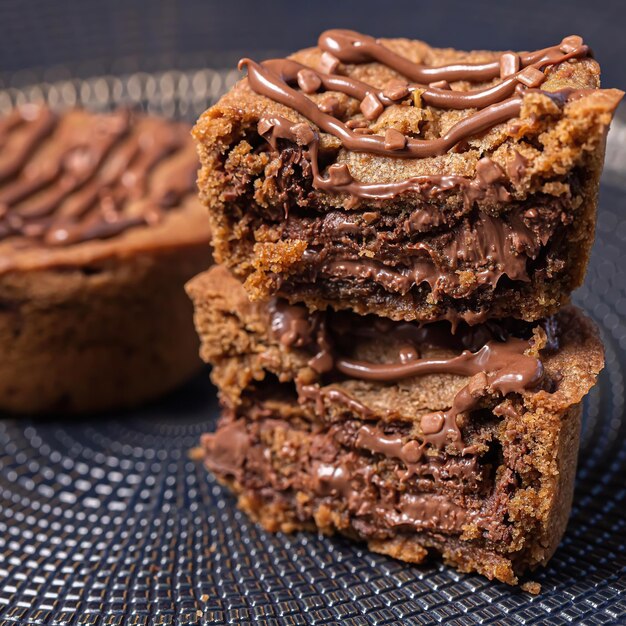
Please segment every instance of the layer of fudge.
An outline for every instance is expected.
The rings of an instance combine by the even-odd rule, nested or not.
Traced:
[[[135,405],[174,388],[201,367],[190,302],[183,291],[184,282],[211,264],[210,231],[204,209],[196,197],[197,155],[187,125],[123,110],[100,114],[77,109],[58,114],[44,106],[30,104],[18,107],[0,120],[0,400],[0,410],[13,412],[90,411]]]
[[[202,166],[199,177],[200,198],[209,209],[216,259],[230,268],[244,283],[253,300],[276,296],[317,309],[347,309],[401,320],[469,322],[474,325],[492,317],[532,321],[554,314],[583,279],[594,232],[598,186],[607,130],[622,91],[599,88],[600,68],[580,36],[568,36],[552,47],[528,52],[468,52],[433,48],[422,42],[403,39],[376,39],[353,31],[333,30],[322,33],[317,47],[260,63],[245,58],[241,63],[248,75],[198,120],[194,130]]]
[[[202,342],[201,356],[212,365],[212,378],[219,388],[223,411],[216,432],[203,435],[198,454],[210,470],[237,495],[239,507],[269,530],[319,529],[325,533],[338,532],[367,543],[370,549],[419,564],[431,551],[464,572],[474,571],[514,585],[521,574],[547,562],[563,534],[570,510],[579,436],[581,403],[603,366],[603,349],[594,326],[579,310],[569,305],[550,317],[532,323],[509,318],[471,326],[460,321],[454,334],[448,320],[425,325],[342,311],[309,312],[304,305],[292,305],[282,298],[250,302],[242,284],[224,267],[217,266],[193,279],[186,288],[195,305],[195,323]]]

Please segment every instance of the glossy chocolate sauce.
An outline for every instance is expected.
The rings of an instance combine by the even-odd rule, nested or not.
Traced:
[[[320,346],[320,314],[309,315],[307,324],[305,306],[290,305],[281,301],[281,305],[271,304],[270,309],[270,322],[274,338],[284,345],[305,348],[317,353],[312,362],[323,356],[326,366],[322,372],[334,372],[350,379],[387,383],[430,374],[450,374],[469,378],[468,382],[456,395],[449,410],[427,413],[421,417],[422,444],[417,447],[413,441],[410,450],[401,448],[399,440],[387,441],[381,434],[377,445],[396,450],[393,455],[404,460],[407,465],[419,462],[427,444],[441,450],[451,444],[461,455],[473,452],[464,444],[457,420],[458,416],[479,408],[484,397],[520,394],[539,385],[544,373],[541,359],[529,354],[533,340],[513,336],[503,325],[493,322],[476,327],[463,326],[453,335],[445,322],[424,326],[369,317],[341,314],[331,318],[329,312],[325,321],[324,342]],[[383,336],[401,347],[397,362],[373,363],[342,356],[335,345],[353,345],[363,338]],[[343,404],[362,419],[372,419],[372,411],[343,391],[333,387],[313,384],[299,387],[300,400],[315,402],[322,412],[324,399],[334,404]],[[421,357],[425,347],[435,347],[458,353],[454,356],[438,357]],[[551,323],[545,325],[549,346],[554,346],[557,329]],[[373,434],[365,431],[360,435],[371,441]],[[296,335],[292,329],[297,326],[299,330]]]
[[[475,513],[454,502],[450,496],[433,493],[416,493],[412,484],[410,492],[396,491],[400,484],[407,485],[409,475],[390,482],[396,488],[383,493],[371,486],[376,479],[376,467],[362,454],[342,448],[334,438],[332,430],[308,435],[309,454],[294,456],[291,477],[285,482],[273,466],[270,455],[264,454],[264,442],[279,430],[288,431],[293,428],[288,422],[273,419],[257,423],[239,419],[219,426],[215,433],[203,435],[201,442],[203,458],[208,468],[221,477],[227,477],[249,487],[263,485],[265,494],[287,490],[283,497],[296,490],[318,498],[341,498],[341,506],[356,518],[370,519],[372,523],[370,530],[409,528],[457,534],[462,531],[463,525],[475,517]],[[457,491],[475,493],[479,486],[483,473],[476,459],[433,457],[413,467],[426,484],[446,485],[455,482]]]
[[[429,83],[443,80],[452,82],[462,80],[473,82],[488,81],[501,75],[502,69],[501,60],[482,63],[457,63],[436,67],[417,64],[395,53],[373,37],[349,30],[341,29],[332,29],[322,33],[317,41],[321,49],[333,55],[343,63],[358,64],[376,61],[393,69],[418,83]],[[553,57],[552,63],[559,63],[558,57],[574,53],[582,55],[588,54],[588,48],[579,36],[565,37],[559,45],[515,56],[519,57],[519,64],[523,67],[537,63],[541,63],[543,59]],[[514,53],[504,53],[510,57]]]
[[[422,158],[445,154],[460,143],[519,115],[524,94],[529,89],[535,91],[545,79],[544,70],[551,66],[588,55],[589,49],[578,36],[567,37],[558,45],[524,54],[504,53],[498,61],[475,64],[462,62],[436,68],[413,62],[397,54],[372,37],[345,30],[329,30],[320,35],[319,46],[324,52],[321,68],[309,67],[291,59],[273,59],[260,64],[248,59],[241,59],[239,68],[247,67],[249,86],[256,92],[295,110],[315,125],[296,124],[277,116],[263,117],[259,123],[259,133],[267,137],[275,147],[277,137],[308,147],[314,174],[313,188],[362,198],[387,199],[410,191],[420,194],[434,194],[438,191],[458,187],[464,190],[477,182],[456,176],[423,176],[393,183],[363,184],[354,180],[345,164],[332,164],[325,175],[321,174],[318,162],[319,130],[336,136],[346,150],[403,158]],[[366,134],[332,114],[332,107],[319,106],[306,95],[326,90],[343,93],[360,101],[361,112],[367,120],[375,120],[387,107],[408,99],[413,106],[429,106],[445,109],[479,109],[457,123],[439,138],[427,140],[406,136],[394,129],[388,129],[385,135]],[[361,64],[376,61],[400,73],[412,82],[395,81],[382,90],[339,73],[339,63]],[[488,87],[466,91],[452,90],[447,81],[485,82],[500,77],[501,81]],[[542,92],[561,106],[576,93],[567,90],[563,92]]]
[[[428,243],[407,246],[400,265],[395,266],[373,259],[362,257],[357,259],[343,258],[340,250],[311,246],[303,253],[302,261],[310,272],[322,272],[330,276],[367,279],[381,285],[388,291],[404,294],[422,283],[427,283],[435,297],[446,294],[458,297],[467,295],[482,285],[495,285],[502,276],[506,275],[512,280],[526,282],[530,280],[527,268],[527,259],[535,259],[540,251],[541,239],[526,224],[523,216],[513,210],[504,218],[496,218],[480,212],[472,225],[454,230],[446,242],[436,248]],[[463,284],[459,273],[468,263],[474,268],[473,281]]]

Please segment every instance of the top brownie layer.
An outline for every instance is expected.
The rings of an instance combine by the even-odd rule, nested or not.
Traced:
[[[320,36],[319,47],[299,52],[287,59],[258,63],[243,59],[249,75],[200,118],[194,130],[202,163],[199,181],[202,200],[210,209],[217,258],[243,279],[252,298],[275,294],[319,308],[347,308],[397,319],[428,321],[447,319],[476,323],[488,317],[513,316],[531,321],[556,311],[583,278],[594,227],[597,189],[607,129],[622,92],[599,89],[599,67],[580,38],[572,35],[553,47],[528,53],[467,52],[434,49],[419,41],[375,39],[349,31],[328,31]]]
[[[202,205],[197,201],[195,180],[198,167],[197,157],[188,125],[121,109],[110,113],[91,113],[77,108],[58,115],[45,106],[27,104],[14,109],[0,121],[0,274],[9,271],[84,264],[99,259],[145,250],[166,249],[182,245],[209,242],[209,228]]]

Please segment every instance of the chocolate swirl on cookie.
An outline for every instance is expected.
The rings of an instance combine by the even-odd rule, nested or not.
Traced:
[[[119,110],[110,114],[91,114],[78,110],[59,115],[40,105],[24,105],[15,109],[0,122],[0,239],[13,238],[18,242],[43,244],[49,246],[64,246],[92,240],[114,237],[134,227],[161,222],[165,210],[176,206],[187,195],[194,192],[197,167],[197,159],[186,125],[134,114],[128,110]]]
[[[259,64],[249,59],[241,59],[239,68],[247,67],[249,85],[253,91],[295,110],[316,126],[297,124],[278,116],[262,117],[257,130],[275,146],[278,139],[285,139],[308,148],[312,164],[314,188],[331,192],[344,193],[356,198],[385,199],[410,191],[420,194],[433,194],[442,189],[460,188],[469,203],[468,187],[480,185],[480,181],[459,176],[429,175],[392,183],[364,184],[354,180],[346,164],[332,164],[324,175],[320,170],[318,155],[320,141],[318,130],[336,137],[347,150],[400,158],[425,158],[444,154],[467,140],[520,115],[524,94],[530,90],[536,92],[546,77],[545,70],[550,66],[587,56],[590,50],[578,36],[565,37],[558,45],[524,54],[504,53],[499,60],[485,63],[463,63],[434,67],[416,63],[397,54],[374,38],[348,30],[329,30],[320,35],[319,46],[323,52],[319,68],[310,67],[290,59],[273,59]],[[389,127],[383,135],[373,134],[367,125],[379,117],[387,107],[401,103],[416,107],[428,106],[443,109],[478,109],[457,122],[439,138],[419,139]],[[383,90],[339,72],[341,63],[359,64],[378,61],[410,80],[391,81]],[[354,119],[344,123],[330,107],[315,103],[308,95],[324,91],[339,92],[357,100],[364,121]],[[465,91],[452,89],[447,81],[486,82],[500,77],[500,81],[487,87]],[[570,99],[581,94],[570,89],[557,92],[541,91],[561,107]]]

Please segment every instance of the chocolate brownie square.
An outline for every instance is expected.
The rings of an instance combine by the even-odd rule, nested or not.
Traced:
[[[431,551],[462,571],[473,571],[514,585],[521,574],[546,563],[558,545],[569,517],[577,456],[582,402],[603,366],[603,348],[593,324],[576,308],[569,306],[549,318],[534,322],[505,319],[472,326],[461,322],[453,335],[449,321],[423,325],[342,311],[309,312],[306,307],[278,299],[250,302],[242,285],[223,267],[217,266],[188,283],[204,359],[213,365],[212,378],[219,388],[223,414],[215,432],[204,435],[197,453],[216,477],[235,492],[240,507],[272,532],[315,528],[327,533],[338,532],[367,543],[370,549],[418,564]]]
[[[202,201],[209,208],[217,261],[226,264],[243,281],[251,298],[263,299],[275,295],[322,311],[328,306],[402,320],[479,322],[492,317],[515,317],[529,322],[556,313],[583,280],[594,232],[599,177],[602,169],[606,133],[622,91],[599,88],[600,67],[581,38],[573,35],[548,48],[529,52],[468,52],[433,48],[422,42],[403,39],[377,39],[351,31],[333,30],[320,35],[318,46],[260,64],[245,58],[240,64],[249,74],[199,119],[194,130],[202,165],[199,180]]]

